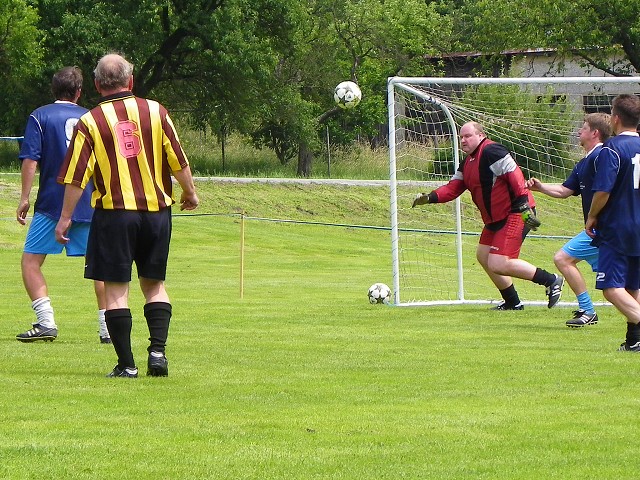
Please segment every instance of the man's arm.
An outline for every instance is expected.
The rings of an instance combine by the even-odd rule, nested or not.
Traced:
[[[526,186],[529,190],[539,192],[555,198],[566,198],[573,195],[575,192],[561,184],[547,184],[543,183],[538,179],[533,177],[526,181]]]
[[[70,184],[66,184],[64,194],[63,204],[60,218],[56,226],[55,233],[56,241],[65,245],[69,240],[67,234],[72,222],[71,218],[74,210],[83,193],[83,188]]]
[[[587,234],[591,237],[595,237],[595,230],[597,226],[597,216],[605,206],[610,196],[609,192],[600,191],[596,191],[593,196],[591,205],[585,225],[585,229]]]
[[[189,166],[188,165],[180,170],[173,171],[173,174],[180,185],[182,189],[181,199],[180,200],[180,210],[194,210],[199,205],[199,199],[196,193],[192,174]]]
[[[37,161],[27,158],[22,161],[21,172],[21,195],[18,207],[16,211],[16,217],[18,222],[24,226],[26,223],[26,217],[30,208],[30,202],[29,198],[37,168]]]

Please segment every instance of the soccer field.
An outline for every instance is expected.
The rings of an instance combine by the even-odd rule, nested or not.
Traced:
[[[47,258],[45,271],[60,333],[53,343],[22,344],[13,339],[33,318],[18,268],[25,231],[14,219],[19,181],[0,175],[0,260],[5,280],[0,291],[0,317],[1,445],[0,478],[129,479],[584,479],[632,478],[636,463],[634,412],[640,403],[640,388],[635,380],[640,357],[615,351],[626,331],[622,318],[612,307],[600,307],[600,324],[576,331],[563,326],[572,310],[529,306],[523,312],[493,312],[482,306],[404,308],[368,305],[366,291],[373,282],[391,283],[389,231],[253,220],[245,222],[244,298],[240,298],[240,219],[230,213],[242,208],[254,217],[303,218],[346,224],[385,224],[387,191],[383,188],[241,186],[199,185],[204,215],[175,216],[167,285],[174,309],[167,352],[170,374],[168,378],[104,379],[116,362],[112,346],[99,344],[91,282],[82,278],[82,259]],[[134,282],[130,302],[134,318],[133,346],[138,364],[144,368],[148,333],[142,315],[142,297]]]

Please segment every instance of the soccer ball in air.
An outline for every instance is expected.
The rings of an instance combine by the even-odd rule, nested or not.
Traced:
[[[334,100],[340,108],[347,109],[351,109],[358,105],[361,100],[362,96],[361,90],[357,84],[351,81],[344,81],[337,85],[334,91]]]
[[[386,284],[382,283],[375,283],[369,288],[368,293],[368,299],[371,304],[385,304],[389,303],[391,295],[391,290]]]

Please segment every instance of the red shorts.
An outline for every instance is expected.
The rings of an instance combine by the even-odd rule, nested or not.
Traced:
[[[490,254],[503,255],[513,259],[518,258],[522,244],[529,230],[525,228],[524,221],[519,213],[515,213],[508,216],[503,226],[497,230],[492,230],[485,226],[482,231],[479,243],[490,247]]]

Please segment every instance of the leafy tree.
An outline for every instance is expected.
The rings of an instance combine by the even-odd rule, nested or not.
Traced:
[[[254,126],[267,96],[273,89],[273,75],[279,57],[286,56],[292,45],[288,37],[292,27],[288,17],[290,5],[298,5],[294,0],[124,0],[118,2],[95,2],[91,0],[42,0],[43,27],[52,33],[47,43],[51,66],[58,63],[78,63],[86,73],[93,69],[98,58],[108,51],[122,51],[135,65],[134,93],[141,96],[152,96],[166,103],[174,112],[185,111],[197,127],[211,129],[222,143],[230,131],[249,132]],[[86,102],[95,103],[97,95],[91,85],[86,85]]]
[[[41,42],[44,34],[37,28],[38,16],[37,11],[24,0],[3,0],[0,5],[0,132],[11,137],[20,133],[24,128],[25,120],[31,109],[28,103],[24,101],[31,92],[30,87],[35,79],[39,77],[43,65],[42,60],[43,53]],[[48,95],[49,99],[51,94],[47,88]]]
[[[557,2],[549,0],[471,0],[466,2],[458,18],[456,26],[459,35],[467,34],[468,47],[489,53],[497,53],[509,49],[556,48],[561,59],[569,55],[580,57],[585,66],[618,76],[640,71],[640,3],[626,0],[576,0],[569,2]],[[561,70],[563,66],[561,61],[558,66]]]
[[[335,0],[317,0],[304,2],[296,13],[298,29],[294,37],[295,47],[291,56],[282,59],[276,75],[283,90],[288,91],[294,86],[300,94],[273,98],[290,104],[289,108],[271,108],[268,115],[263,118],[258,133],[277,133],[288,136],[280,142],[298,150],[298,175],[310,176],[313,158],[322,148],[325,129],[329,126],[330,138],[340,143],[353,142],[357,137],[373,138],[386,117],[386,77],[400,73],[424,75],[432,72],[431,64],[425,61],[426,55],[447,51],[450,41],[450,22],[437,10],[436,5],[419,0],[361,0],[357,1]],[[346,79],[354,80],[362,87],[364,99],[356,109],[348,112],[338,109],[332,100],[334,85]],[[256,141],[268,145],[272,138],[258,135]],[[292,116],[285,121],[279,116],[283,111]]]

